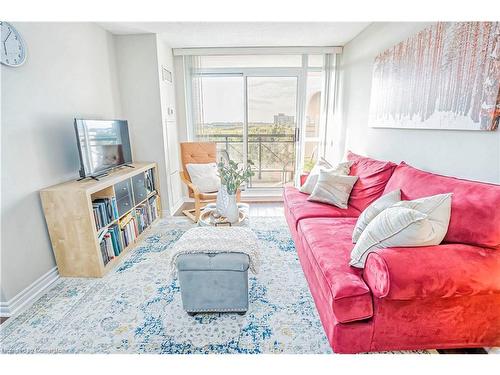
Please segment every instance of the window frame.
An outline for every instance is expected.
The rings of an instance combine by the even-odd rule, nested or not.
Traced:
[[[243,77],[243,105],[244,111],[243,138],[246,143],[244,149],[244,160],[248,159],[248,118],[247,77],[297,77],[296,119],[298,134],[296,141],[295,174],[295,185],[299,182],[303,170],[305,155],[305,145],[306,139],[311,143],[311,138],[306,137],[306,115],[307,77],[309,72],[322,72],[320,118],[317,140],[318,146],[318,158],[325,155],[326,146],[327,122],[329,118],[328,109],[331,98],[337,98],[337,85],[332,85],[331,82],[337,82],[337,71],[336,66],[328,67],[332,60],[336,62],[335,54],[323,53],[323,67],[308,67],[308,53],[302,53],[302,67],[238,67],[216,68],[193,68],[184,60],[185,93],[187,131],[188,141],[195,141],[192,115],[193,111],[193,97],[191,92],[192,78],[198,76],[224,77],[231,76]],[[267,189],[276,191],[278,189],[266,188],[254,188],[259,190]]]

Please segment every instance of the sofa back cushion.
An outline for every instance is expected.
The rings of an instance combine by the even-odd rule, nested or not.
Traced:
[[[494,248],[500,247],[500,185],[477,182],[439,175],[419,170],[402,162],[395,170],[385,188],[385,193],[401,188],[401,200],[412,200],[426,196],[444,193],[453,193],[451,208],[451,217],[448,230],[443,242],[461,243]]]
[[[358,179],[351,192],[348,204],[361,212],[374,201],[380,197],[384,191],[385,187],[397,165],[391,162],[385,161],[381,161],[358,155],[348,150],[347,159],[352,162],[349,175],[358,176]]]

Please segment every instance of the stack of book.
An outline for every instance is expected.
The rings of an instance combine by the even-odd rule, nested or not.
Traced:
[[[150,223],[154,221],[158,216],[158,195],[154,194],[156,195],[154,195],[148,199],[148,212]]]
[[[148,199],[148,201],[136,207],[136,215],[138,231],[139,234],[151,224],[157,217],[157,200],[158,198],[156,194]]]
[[[117,224],[115,224],[106,229],[102,230],[99,235],[100,247],[102,257],[105,266],[112,259],[120,254],[122,250],[122,246],[119,235],[119,228]]]
[[[111,197],[109,198],[102,198],[96,199],[92,202],[94,218],[96,224],[96,228],[98,231],[102,228],[106,226],[118,218],[118,211],[115,197]]]
[[[130,213],[120,220],[120,224],[122,243],[125,247],[134,242],[138,235],[138,229],[136,223],[136,218]]]
[[[136,207],[136,213],[137,225],[139,234],[150,225],[151,222],[150,218],[150,214],[147,212],[151,210],[149,204],[145,203]]]

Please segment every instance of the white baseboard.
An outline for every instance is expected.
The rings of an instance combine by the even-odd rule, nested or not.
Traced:
[[[182,199],[178,201],[174,207],[173,206],[169,213],[169,216],[174,216],[181,208],[184,204],[185,203],[183,199]]]
[[[162,217],[166,218],[167,217],[175,216],[175,215],[181,208],[185,202],[184,203],[184,199],[180,199],[175,205],[175,206],[168,210],[166,209],[162,209]]]
[[[0,317],[11,317],[17,315],[25,310],[29,307],[43,294],[50,289],[54,282],[59,279],[59,275],[57,267],[54,267],[35,281],[30,285],[8,301],[0,301]]]

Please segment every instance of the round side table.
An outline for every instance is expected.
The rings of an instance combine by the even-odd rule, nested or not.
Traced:
[[[249,221],[249,205],[245,203],[239,203],[237,204],[239,212],[239,220],[235,223],[231,223],[227,221],[225,217],[217,217],[216,212],[216,203],[208,203],[204,208],[200,216],[198,223],[199,226],[243,226],[248,225]]]

